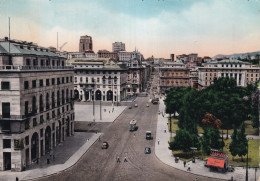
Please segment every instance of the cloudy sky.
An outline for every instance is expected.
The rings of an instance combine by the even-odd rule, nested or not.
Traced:
[[[169,54],[197,53],[201,56],[213,56],[217,54],[229,54],[256,51],[260,51],[260,0],[0,0],[0,20],[1,24],[0,33],[0,39],[8,35],[8,17],[11,17],[11,38],[16,39],[36,42],[39,45],[47,47],[57,45],[57,32],[59,32],[59,46],[67,42],[63,49],[67,51],[78,51],[79,36],[86,35],[92,36],[93,41],[94,51],[96,52],[100,49],[112,50],[112,43],[116,41],[125,42],[127,51],[132,51],[136,48],[143,53],[146,58],[151,56],[169,58]]]

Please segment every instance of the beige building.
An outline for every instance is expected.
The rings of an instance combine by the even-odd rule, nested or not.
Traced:
[[[198,85],[200,89],[201,89],[210,85],[214,83],[214,79],[217,78],[217,79],[221,77],[233,77],[236,81],[238,86],[243,86],[243,87],[247,86],[247,84],[253,83],[259,81],[260,71],[260,67],[257,67],[246,62],[235,60],[223,59],[225,60],[217,61],[211,61],[207,63],[204,64],[204,67],[198,67]]]
[[[74,134],[73,81],[73,67],[65,67],[65,59],[54,53],[50,52],[46,48],[40,47],[35,44],[22,41],[10,41],[10,43],[7,38],[0,41],[0,124],[0,170],[22,171],[29,165],[37,161],[42,156],[48,153],[59,143],[64,141],[66,137]]]
[[[183,64],[181,60],[177,60],[176,62],[164,62],[163,66],[159,68],[160,84],[160,89],[163,94],[166,90],[168,90],[174,87],[186,87],[190,86],[189,81],[189,73],[190,69],[186,68],[184,64]]]
[[[113,60],[108,58],[98,58],[94,59],[84,58],[76,58],[68,60],[67,65],[74,66],[75,72],[74,78],[74,82],[75,98],[84,101],[100,100],[104,101],[119,102],[126,97],[126,93],[127,69],[126,67],[120,66]]]
[[[99,50],[97,54],[98,54],[98,58],[108,58],[116,60],[118,60],[118,53],[116,52],[110,52],[107,50]]]
[[[93,52],[93,48],[92,37],[87,35],[83,36],[80,36],[79,48],[79,52],[81,53],[88,52]]]
[[[114,42],[112,45],[112,51],[114,52],[125,51],[125,43],[119,42]]]

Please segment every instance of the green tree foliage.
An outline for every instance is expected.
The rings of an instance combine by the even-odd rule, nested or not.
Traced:
[[[204,127],[204,133],[202,137],[200,138],[202,150],[205,153],[209,155],[211,151],[211,149],[219,149],[223,147],[224,146],[222,141],[220,135],[219,129],[218,129],[211,127]]]
[[[190,134],[188,131],[184,129],[181,129],[176,131],[176,135],[173,142],[169,142],[169,149],[172,150],[182,150],[183,152],[187,152],[191,151],[190,147],[197,147],[199,150],[200,146],[200,144],[197,135],[193,134]]]
[[[252,110],[251,112],[252,122],[253,120],[252,125],[254,128],[258,128],[259,126],[259,97],[260,91],[258,90],[253,94],[252,99]]]
[[[238,134],[238,133],[236,128],[235,128],[233,133],[231,137],[232,138],[232,142],[230,144],[229,149],[231,154],[232,154],[234,160],[234,157],[238,154],[239,150]]]
[[[188,88],[180,87],[176,87],[178,88],[173,88],[168,92],[165,100],[164,100],[166,107],[166,113],[170,113],[175,115],[176,111],[177,112],[179,113],[180,109],[182,106],[182,99],[186,92],[187,92]]]
[[[189,88],[184,96],[182,100],[183,100],[182,108],[180,109],[178,125],[180,129],[185,129],[191,133],[192,134],[196,134],[197,136],[197,126],[201,119],[201,117],[200,112],[198,108],[199,102],[198,103],[199,92],[194,89],[190,88]]]
[[[248,141],[245,134],[245,125],[246,124],[242,123],[240,130],[238,133],[238,137],[237,135],[238,141],[238,156],[242,158],[240,159],[243,160],[243,155],[244,157],[247,153],[248,145]]]

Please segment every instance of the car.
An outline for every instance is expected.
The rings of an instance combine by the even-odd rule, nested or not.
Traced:
[[[150,154],[151,152],[151,148],[149,147],[145,147],[145,154]]]
[[[149,107],[149,104],[147,102],[146,107]]]
[[[101,148],[103,149],[107,149],[109,146],[108,142],[104,141],[102,144]]]
[[[135,107],[138,107],[138,104],[135,104]]]
[[[132,109],[132,106],[127,107],[130,109]]]

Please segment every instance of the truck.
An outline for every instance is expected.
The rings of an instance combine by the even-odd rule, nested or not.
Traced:
[[[151,140],[152,139],[151,132],[152,131],[146,131],[146,140]]]
[[[130,121],[130,131],[134,131],[138,128],[137,127],[136,125],[137,121],[133,119],[133,120]]]

